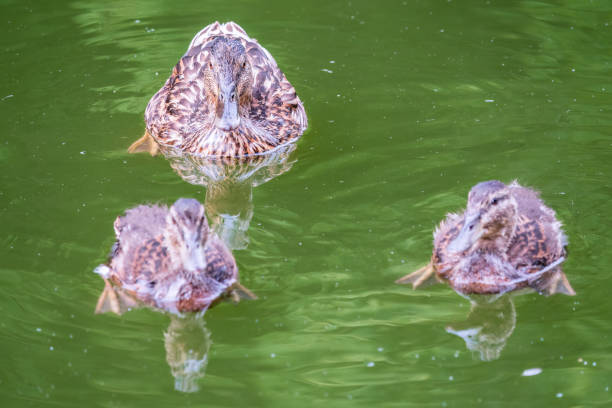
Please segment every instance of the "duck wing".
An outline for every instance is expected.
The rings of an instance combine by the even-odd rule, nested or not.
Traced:
[[[141,292],[148,292],[156,288],[156,285],[168,275],[172,269],[167,249],[163,244],[161,236],[146,241],[140,245],[130,247],[122,261],[122,265],[118,265],[118,270],[123,271],[122,275],[123,285],[135,285],[138,286],[132,289]]]
[[[520,186],[515,182],[511,184],[511,191],[518,204],[518,220],[514,236],[507,251],[508,259],[516,268],[523,268],[533,266],[537,268],[545,267],[566,255],[567,238],[563,232],[561,223],[557,220],[555,212],[544,204],[535,191]]]
[[[508,260],[518,270],[525,274],[541,274],[530,285],[539,291],[547,294],[562,293],[574,296],[574,291],[562,270],[560,265],[564,260],[567,254],[567,238],[562,229],[562,224],[556,217],[555,211],[545,205],[540,198],[538,192],[522,187],[515,182],[511,184],[513,194],[517,201],[519,213],[517,225],[513,239],[510,244],[507,253]]]
[[[145,111],[145,120],[148,132],[165,145],[180,147],[203,132],[212,128],[214,119],[210,113],[209,103],[207,103],[201,71],[209,61],[210,55],[208,44],[216,37],[224,34],[221,23],[215,22],[202,29],[192,40],[187,50],[174,67],[170,76],[164,85],[153,97],[149,102]]]
[[[254,39],[247,37],[241,39],[252,67],[253,77],[253,102],[251,119],[270,132],[277,134],[280,139],[280,144],[300,136],[308,126],[307,116],[303,105],[294,88],[280,69],[271,54]]]
[[[111,253],[111,279],[118,285],[133,284],[146,280],[148,283],[155,272],[163,269],[167,262],[167,253],[162,244],[162,235],[166,222],[167,208],[159,206],[147,206],[141,205],[126,211],[125,215],[119,217],[115,220],[114,227],[117,238]]]
[[[166,145],[179,147],[183,142],[188,141],[204,130],[212,127],[213,123],[206,97],[201,72],[202,68],[208,63],[209,51],[204,47],[198,46],[189,50],[178,62],[173,69],[172,73],[164,85],[153,97],[149,102],[145,111],[145,122],[147,126],[147,131],[159,141]]]
[[[207,277],[221,284],[223,288],[231,287],[238,279],[238,269],[234,258],[231,252],[223,242],[216,235],[212,234],[207,241],[204,249],[207,262],[207,267],[205,273]]]

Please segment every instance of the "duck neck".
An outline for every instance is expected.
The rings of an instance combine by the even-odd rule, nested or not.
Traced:
[[[515,224],[505,226],[498,231],[493,235],[485,236],[481,238],[477,250],[480,253],[487,253],[505,256],[515,232]]]
[[[195,274],[206,269],[207,265],[205,253],[203,248],[198,246],[190,248],[185,251],[185,255],[183,259],[183,267],[184,271],[188,273]]]
[[[190,275],[206,269],[207,264],[204,247],[193,242],[186,242],[179,240],[175,234],[166,232],[164,236],[165,245],[168,252],[168,256],[173,270],[182,270]]]

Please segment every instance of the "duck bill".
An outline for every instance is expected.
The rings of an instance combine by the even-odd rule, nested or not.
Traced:
[[[235,96],[235,86],[230,86],[220,88],[220,97],[222,108],[220,114],[218,117],[216,126],[221,130],[226,131],[230,131],[236,129],[240,123],[240,117],[238,111],[238,107],[237,100]]]
[[[452,240],[448,246],[448,251],[454,253],[462,253],[468,251],[481,236],[482,232],[481,217],[480,213],[476,213],[472,214],[466,214],[464,225],[458,235]]]

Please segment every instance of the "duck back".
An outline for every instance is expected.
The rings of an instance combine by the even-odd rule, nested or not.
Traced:
[[[145,112],[147,130],[159,144],[174,147],[190,153],[205,156],[234,157],[261,154],[298,139],[307,127],[307,119],[304,107],[295,90],[279,68],[271,54],[254,39],[250,38],[240,26],[232,22],[221,24],[215,22],[199,32],[191,42],[187,51],[174,68],[170,77],[149,103]],[[228,131],[220,130],[215,125],[215,109],[206,95],[203,79],[203,71],[210,59],[210,47],[213,40],[221,36],[239,40],[245,50],[251,69],[253,82],[251,103],[246,117],[242,117],[238,128]]]
[[[512,193],[518,203],[518,220],[513,238],[507,251],[508,260],[517,268],[526,268],[527,273],[534,272],[566,255],[567,238],[563,232],[561,223],[557,220],[555,212],[543,203],[536,191],[522,187],[515,182],[510,185]]]

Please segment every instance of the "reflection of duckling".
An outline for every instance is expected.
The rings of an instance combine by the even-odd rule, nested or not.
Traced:
[[[520,186],[517,182],[506,185],[498,181],[489,181],[477,184],[469,192],[467,210],[462,214],[448,214],[434,233],[434,250],[430,264],[398,280],[397,283],[412,283],[415,288],[435,274],[437,278],[446,281],[458,292],[466,294],[494,294],[530,287],[547,294],[560,293],[571,295],[575,294],[559,265],[565,260],[567,241],[553,210],[545,206],[535,191]]]
[[[499,358],[502,350],[506,344],[507,339],[512,335],[516,325],[516,311],[512,300],[509,295],[504,295],[499,298],[489,299],[477,299],[471,298],[471,309],[468,317],[465,321],[453,324],[446,327],[447,332],[461,337],[465,341],[467,349],[477,353],[482,361],[491,361]]]
[[[149,134],[160,145],[174,147],[183,151],[204,156],[239,157],[264,153],[299,138],[307,127],[307,120],[305,110],[293,87],[278,67],[273,57],[254,39],[250,38],[242,28],[233,22],[222,24],[215,22],[199,32],[191,42],[187,51],[174,68],[170,77],[149,103],[145,113],[146,131],[145,136],[131,146],[130,151],[155,151],[155,146],[150,144]]]
[[[117,239],[112,251],[110,265],[101,265],[95,270],[106,280],[106,288],[100,298],[96,312],[102,312],[109,309],[119,314],[122,310],[119,298],[123,301],[133,298],[152,306],[175,312],[184,312],[205,310],[225,295],[255,297],[238,283],[238,269],[231,253],[215,234],[210,234],[203,207],[196,199],[179,199],[169,209],[161,206],[139,206],[126,211],[126,215],[117,218],[114,225]],[[123,290],[116,292],[108,280]]]
[[[175,379],[175,390],[185,392],[194,392],[199,390],[197,381],[205,375],[206,367],[208,363],[208,353],[212,343],[210,333],[210,331],[206,328],[204,319],[199,317],[191,316],[179,318],[172,315],[170,324],[164,336],[166,353],[166,359],[171,369],[171,373]]]
[[[173,169],[186,181],[191,184],[206,186],[205,206],[207,215],[211,223],[211,228],[223,241],[229,248],[233,250],[246,248],[249,241],[247,233],[253,214],[252,191],[253,187],[260,185],[282,174],[290,169],[294,162],[289,160],[290,155],[295,149],[295,144],[289,144],[267,154],[242,158],[230,158],[222,159],[208,158],[186,154],[177,150],[165,148],[161,149]]]

